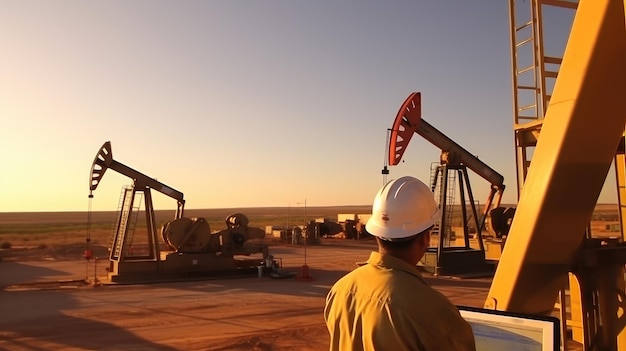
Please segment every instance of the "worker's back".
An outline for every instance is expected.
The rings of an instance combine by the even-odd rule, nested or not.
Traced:
[[[469,346],[474,344],[471,328],[460,316],[458,310],[440,293],[429,286],[423,279],[417,268],[398,258],[373,252],[367,264],[356,269],[339,280],[329,292],[325,312],[325,317],[330,335],[330,350],[408,350],[474,350]]]

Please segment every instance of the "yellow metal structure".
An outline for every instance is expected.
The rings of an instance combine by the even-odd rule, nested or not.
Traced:
[[[626,169],[625,142],[626,137],[623,137],[621,145],[617,155],[616,154],[615,162],[616,184],[617,188],[619,211],[619,218],[621,225],[621,233],[622,241],[625,237],[626,233]]]
[[[552,312],[559,293],[567,283],[568,272],[575,273],[580,283],[582,310],[586,318],[582,322],[586,340],[584,346],[602,350],[626,350],[623,345],[624,313],[624,268],[626,253],[623,240],[611,241],[584,240],[588,225],[611,164],[615,159],[618,176],[618,187],[623,186],[624,158],[616,153],[623,138],[626,116],[626,27],[624,0],[581,0],[578,6],[562,62],[549,61],[560,66],[552,94],[548,96],[541,80],[548,76],[546,72],[539,76],[539,89],[532,90],[543,99],[536,104],[535,121],[528,119],[526,123],[515,123],[518,163],[528,167],[520,171],[518,207],[486,302],[484,307],[523,313],[548,314]],[[545,55],[535,49],[534,66],[544,70]],[[574,7],[570,1],[545,1],[541,2]],[[517,122],[521,110],[515,100]],[[534,31],[532,40],[536,41],[540,31]],[[530,166],[529,149],[534,147]]]

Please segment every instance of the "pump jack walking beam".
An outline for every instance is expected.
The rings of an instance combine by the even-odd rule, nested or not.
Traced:
[[[398,165],[413,135],[418,134],[442,151],[441,161],[452,166],[463,166],[468,168],[491,184],[491,190],[485,205],[482,217],[482,222],[476,227],[480,245],[482,250],[482,230],[490,210],[500,205],[501,198],[505,188],[504,177],[454,141],[423,119],[421,113],[421,92],[413,92],[406,99],[397,113],[391,132],[388,156],[388,165]],[[472,214],[476,217],[476,213]]]
[[[178,201],[178,206],[176,214],[176,218],[182,217],[185,203],[183,193],[174,189],[127,166],[113,159],[111,145],[110,141],[106,141],[102,146],[96,156],[92,165],[90,180],[90,192],[95,191],[107,169],[111,169],[134,180],[136,188],[150,188],[160,192]]]

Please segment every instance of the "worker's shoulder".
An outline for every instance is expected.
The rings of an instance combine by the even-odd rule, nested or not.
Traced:
[[[388,287],[391,300],[390,304],[402,309],[413,309],[417,308],[423,310],[426,305],[430,306],[429,310],[435,311],[441,308],[448,310],[453,306],[449,299],[439,291],[432,287],[419,275],[414,275],[404,271],[396,271],[391,272],[386,283]]]
[[[414,293],[423,289],[432,290],[424,281],[419,274],[412,274],[408,272],[383,266],[369,264],[365,264],[344,275],[334,284],[333,288],[338,289],[344,289],[352,287],[369,288],[374,289],[380,287],[389,292],[396,291],[400,293],[404,292],[409,293]]]
[[[380,270],[380,269],[369,264],[365,264],[354,269],[341,277],[335,282],[331,288],[330,293],[335,294],[339,292],[344,293],[360,291],[367,291],[377,286],[381,286],[388,285],[389,276]]]
[[[395,293],[401,296],[405,295],[414,296],[418,295],[421,296],[427,296],[433,299],[445,298],[446,297],[430,286],[420,277],[409,274],[405,272],[393,272],[388,279],[389,286],[392,287]]]
[[[367,271],[370,269],[368,268],[368,264],[358,266],[358,267],[342,276],[335,282],[334,287],[351,283],[359,281],[372,273]]]
[[[446,297],[430,287],[427,286],[416,291],[411,292],[401,287],[389,292],[389,297],[386,304],[392,315],[397,315],[398,321],[403,320],[415,325],[419,325],[426,329],[443,330],[452,325],[458,325],[461,319],[457,309]]]

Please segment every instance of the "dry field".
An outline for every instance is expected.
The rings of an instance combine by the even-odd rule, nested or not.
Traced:
[[[89,244],[95,255],[101,257],[107,257],[117,211],[88,213],[84,212],[38,212],[0,213],[0,259],[11,260],[71,259],[81,258],[89,237]],[[250,219],[250,226],[263,228],[268,225],[287,225],[291,226],[305,224],[307,219],[324,218],[336,220],[339,213],[354,213],[363,214],[371,212],[371,205],[355,206],[308,207],[305,214],[303,207],[232,208],[220,209],[185,209],[185,217],[205,217],[213,230],[225,229],[225,218],[232,213],[243,213]],[[619,235],[606,227],[618,222],[617,206],[613,204],[599,204],[594,213],[591,224],[592,233],[601,237]],[[166,222],[174,218],[174,211],[158,210],[155,214],[158,229]],[[453,226],[460,226],[460,216],[454,216]],[[143,218],[139,218],[137,227],[145,226]],[[461,212],[457,209],[455,215]]]
[[[90,219],[84,211],[59,213],[0,213],[0,243],[12,248],[0,250],[4,262],[0,263],[0,340],[0,350],[160,350],[271,351],[292,350],[315,351],[327,350],[328,336],[322,317],[325,295],[332,284],[341,276],[355,267],[356,262],[365,260],[375,246],[373,241],[327,240],[306,250],[302,247],[276,242],[271,243],[270,252],[282,260],[285,270],[298,272],[306,261],[313,280],[276,279],[252,277],[237,279],[219,279],[143,285],[106,285],[98,288],[74,283],[83,279],[93,268],[82,258],[86,235],[90,236],[95,255],[106,260],[116,212],[93,212]],[[234,209],[186,210],[186,217],[206,217],[213,229],[223,229],[226,216],[238,212],[246,214],[252,226],[305,224],[304,210],[292,208],[288,217],[286,208],[241,208]],[[457,304],[481,307],[490,287],[490,279],[456,279],[436,278],[425,275],[429,283]],[[369,213],[370,206],[307,208],[307,219],[325,217],[333,220],[339,213]],[[592,227],[601,231],[618,217],[616,206],[601,206],[594,215]],[[34,281],[65,282],[50,290],[15,290],[10,287],[23,287]],[[173,211],[158,211],[156,221],[160,224],[173,217]]]
[[[0,305],[0,350],[22,351],[47,350],[206,350],[235,351],[326,350],[329,338],[322,317],[325,294],[337,278],[354,268],[356,262],[366,259],[373,242],[346,248],[329,246],[309,247],[307,257],[312,281],[250,277],[237,279],[222,279],[141,285],[106,285],[95,288],[79,282],[96,270],[103,275],[116,212],[94,212],[90,218],[83,212],[60,213],[0,213],[0,242],[12,247],[0,251]],[[186,210],[186,217],[206,217],[213,230],[224,229],[227,215],[239,212],[249,217],[251,226],[282,225],[289,221],[290,225],[305,224],[304,209],[291,208],[288,216],[286,208]],[[302,246],[293,246],[281,243],[271,243],[270,252],[282,261],[284,270],[298,272],[304,262]],[[368,213],[369,206],[307,208],[306,218],[336,218],[338,213]],[[82,257],[88,232],[95,255],[101,258],[96,269],[93,259],[89,264]],[[158,225],[174,217],[173,211],[156,211]],[[31,283],[52,282],[42,290],[28,290]]]
[[[88,238],[90,247],[96,256],[105,257],[109,248],[117,212],[87,212],[38,212],[0,213],[0,258],[7,260],[72,259],[82,257]],[[306,222],[304,208],[291,208],[270,207],[266,208],[190,209],[183,214],[187,217],[205,217],[213,230],[225,229],[225,218],[232,213],[243,213],[250,219],[249,226],[263,228],[267,225],[302,225]],[[306,212],[306,219],[325,218],[336,220],[339,213],[370,213],[371,206],[336,206],[334,207],[307,207]],[[157,227],[174,218],[175,212],[167,210],[155,211]],[[137,222],[137,228],[145,227],[145,219],[140,217]]]

